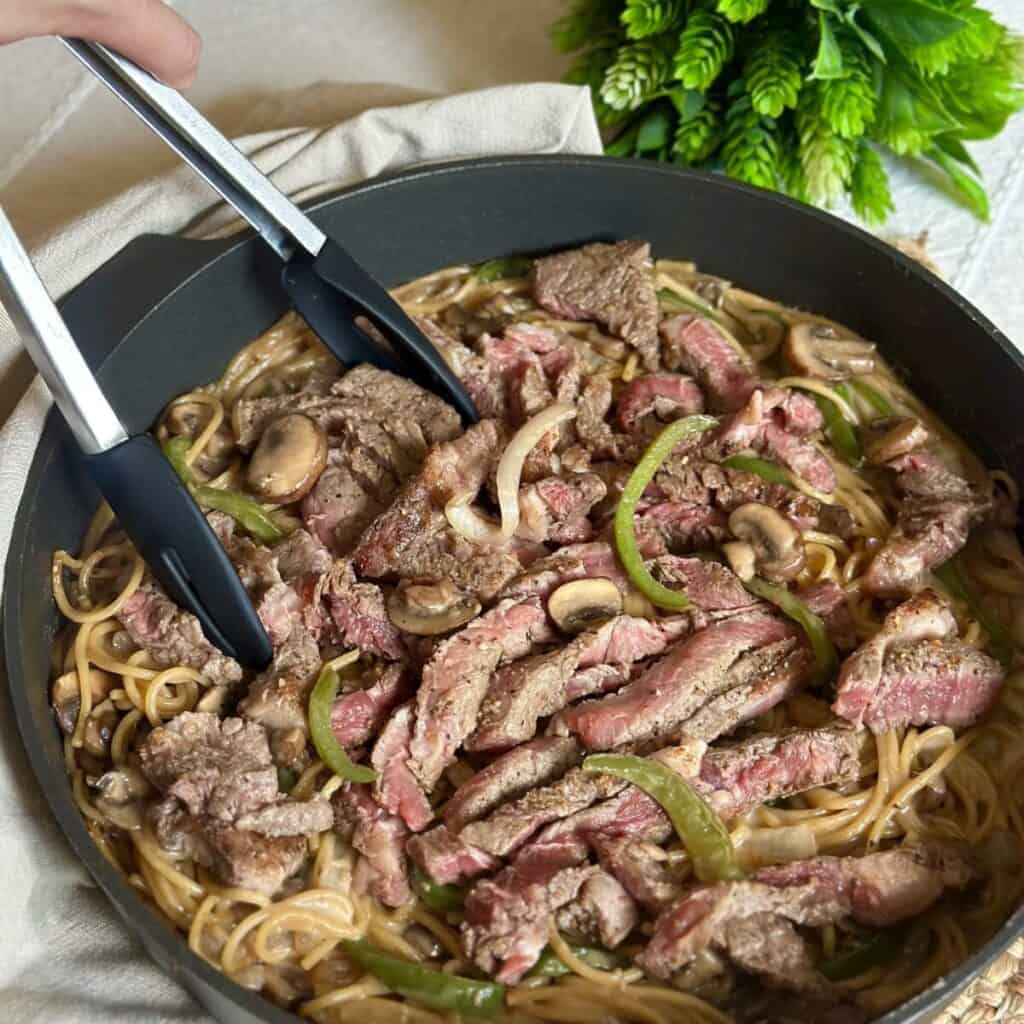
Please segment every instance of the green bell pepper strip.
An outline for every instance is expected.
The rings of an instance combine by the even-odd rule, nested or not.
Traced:
[[[496,982],[475,980],[442,972],[388,955],[365,942],[349,940],[341,943],[346,955],[357,965],[392,991],[432,1009],[450,1011],[472,1017],[490,1017],[496,1015],[503,1007],[506,991],[505,986]]]
[[[784,614],[798,623],[806,634],[818,665],[817,682],[822,684],[833,676],[838,666],[838,659],[835,648],[822,619],[808,608],[797,596],[784,587],[769,583],[755,576],[744,584],[749,591],[778,607]]]
[[[311,739],[321,761],[336,775],[345,780],[360,783],[373,783],[379,774],[369,767],[354,763],[338,742],[331,725],[331,711],[337,695],[340,679],[337,670],[328,667],[322,670],[310,696],[308,707],[308,719]]]
[[[645,565],[637,544],[633,521],[636,508],[645,490],[666,458],[684,437],[707,430],[717,425],[717,420],[711,416],[695,415],[678,420],[665,427],[649,447],[635,467],[626,483],[616,509],[614,520],[614,534],[619,557],[630,580],[653,604],[665,608],[679,610],[688,608],[691,604],[683,591],[672,590],[655,580]]]
[[[625,965],[627,961],[624,956],[598,948],[570,945],[573,954],[589,966],[598,970],[611,971]],[[530,978],[556,978],[572,973],[552,949],[546,948],[538,961],[525,977]]]
[[[958,558],[955,556],[932,571],[954,597],[967,605],[971,613],[988,635],[992,654],[1006,668],[1010,667],[1016,647],[1009,633],[1003,625],[983,607],[979,597],[964,572]]]
[[[790,477],[784,469],[775,463],[757,457],[741,455],[732,455],[722,461],[722,466],[750,473],[770,482],[784,485],[792,489],[792,483]]]
[[[657,291],[657,298],[660,306],[665,312],[672,313],[697,312],[717,322],[719,317],[717,312],[712,306],[697,299],[689,299],[682,296],[672,289],[662,288]]]
[[[286,534],[267,511],[255,500],[237,492],[225,490],[205,485],[198,485],[191,488],[194,498],[200,506],[225,513],[232,518],[255,539],[267,545],[274,544],[285,538]]]
[[[450,884],[437,883],[416,869],[413,880],[414,888],[420,899],[432,910],[442,913],[462,910],[466,891],[463,887]]]
[[[825,977],[834,982],[841,981],[856,977],[875,967],[888,963],[898,957],[904,942],[904,929],[895,928],[882,931],[869,940],[847,951],[819,964],[819,970]]]
[[[194,474],[186,459],[187,453],[192,443],[188,437],[176,436],[163,441],[162,448],[164,454],[182,483],[189,487],[195,484]]]
[[[255,500],[243,494],[196,483],[194,473],[186,461],[186,455],[192,441],[185,437],[174,437],[164,442],[162,447],[166,458],[199,505],[227,514],[256,539],[265,544],[273,544],[283,539],[286,534],[267,511]]]
[[[817,393],[812,393],[813,398],[823,416],[826,433],[831,444],[843,460],[852,466],[859,466],[863,460],[863,450],[856,427],[844,417],[835,402]]]
[[[743,879],[744,875],[736,860],[735,851],[729,834],[720,818],[688,782],[659,761],[633,755],[599,754],[589,756],[582,762],[585,771],[602,773],[626,780],[648,794],[665,810],[690,857],[697,878],[704,882]]]
[[[896,409],[888,399],[875,388],[863,381],[853,377],[849,383],[850,388],[860,394],[881,416],[886,417],[896,415]]]
[[[479,282],[488,283],[499,280],[526,276],[529,272],[533,262],[525,257],[507,257],[490,260],[480,264],[475,268],[474,275]]]

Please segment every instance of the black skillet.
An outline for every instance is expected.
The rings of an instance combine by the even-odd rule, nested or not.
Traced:
[[[311,207],[321,229],[342,238],[368,271],[390,286],[446,265],[517,253],[536,253],[597,239],[648,238],[657,255],[698,260],[701,268],[782,301],[830,315],[875,340],[921,395],[989,461],[1024,481],[1024,432],[1016,424],[1024,381],[1024,359],[994,326],[934,276],[886,245],[826,214],[723,179],[645,163],[598,158],[544,157],[470,161],[422,169],[355,187]],[[230,356],[287,310],[277,259],[256,239],[205,244],[147,235],[134,242],[65,298],[61,310],[130,432],[147,428],[169,398],[219,375]],[[61,745],[48,703],[49,643],[59,622],[47,585],[51,551],[78,546],[96,500],[73,442],[58,415],[50,414],[35,456],[14,528],[4,591],[4,644],[14,709],[32,766],[57,819],[78,855],[154,959],[225,1024],[283,1023],[297,1019],[235,985],[189,951],[184,939],[154,913],[107,863],[86,832],[64,772]],[[1024,911],[1019,911],[980,952],[925,992],[882,1018],[886,1024],[924,1024],[1024,931]]]

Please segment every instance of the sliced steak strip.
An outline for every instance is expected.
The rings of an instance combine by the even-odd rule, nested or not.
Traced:
[[[620,945],[640,922],[636,904],[628,891],[613,875],[601,870],[589,876],[584,882],[575,898],[557,911],[556,920],[558,930],[574,940],[612,950]]]
[[[857,646],[858,638],[845,592],[838,584],[831,580],[825,580],[802,591],[797,594],[809,610],[821,617],[834,644],[842,651],[851,651]]]
[[[501,865],[500,860],[466,842],[443,825],[412,837],[406,843],[406,851],[417,866],[430,878],[442,884],[461,884],[480,875],[493,872]]]
[[[702,412],[704,408],[703,394],[692,378],[677,374],[650,374],[631,381],[620,394],[616,403],[616,419],[621,429],[628,434],[638,431],[652,417],[656,426],[686,416]]]
[[[649,913],[659,914],[675,901],[682,892],[682,883],[671,874],[665,861],[657,857],[652,844],[624,837],[612,838],[598,834],[592,837],[592,844],[603,867],[619,881],[636,902]]]
[[[574,543],[591,540],[594,530],[587,516],[593,506],[605,497],[606,487],[602,480],[593,473],[581,473],[563,477],[555,476],[545,478],[522,488],[519,495],[520,523],[515,535],[522,539],[535,542]]]
[[[561,319],[594,320],[636,348],[647,370],[657,370],[659,362],[657,328],[659,313],[650,262],[650,248],[647,243],[636,241],[621,241],[613,244],[597,243],[539,259],[533,265],[534,295],[539,305]]]
[[[336,830],[360,855],[353,874],[353,884],[358,892],[367,893],[386,906],[398,907],[412,896],[404,847],[408,832],[401,819],[389,813],[374,800],[369,785],[345,783],[332,798]]]
[[[703,507],[709,506],[726,513],[745,503],[754,502],[767,505],[777,510],[801,530],[821,530],[849,538],[854,524],[850,515],[843,506],[826,505],[784,484],[770,482],[752,473],[706,461],[688,454],[670,457],[659,471],[647,493],[654,498]]]
[[[340,745],[349,751],[365,744],[383,728],[392,710],[411,695],[412,683],[411,675],[404,665],[390,664],[374,671],[369,684],[359,689],[353,689],[341,695],[332,707],[331,718],[332,730]]]
[[[503,429],[493,421],[481,421],[456,440],[438,446],[428,453],[420,473],[405,484],[395,500],[365,531],[352,555],[359,574],[375,578],[447,579],[462,590],[487,601],[521,569],[515,556],[495,546],[474,545],[458,537],[448,524],[442,508],[455,495],[476,495],[489,475],[504,443]]]
[[[658,622],[621,615],[581,634],[561,648],[515,662],[498,671],[492,678],[481,706],[476,730],[466,743],[467,749],[475,751],[506,749],[530,738],[536,733],[538,720],[558,712],[569,703],[574,679],[580,671],[596,666],[616,669],[622,681],[628,678],[628,668],[634,663],[662,653],[672,641],[690,630],[689,618],[679,617]]]
[[[697,558],[687,558],[669,555],[656,558],[648,563],[648,567],[658,581],[668,586],[684,590],[692,602],[704,611],[733,611],[749,609],[760,602],[746,590],[739,578],[727,567],[719,563]]]
[[[259,723],[272,731],[298,729],[304,733],[308,732],[306,705],[309,692],[321,667],[320,651],[315,639],[309,634],[299,628],[275,652],[271,665],[253,680],[245,697],[238,705],[239,713],[245,718]]]
[[[948,843],[933,842],[914,847],[905,847],[859,857],[822,857],[760,870],[752,880],[693,887],[658,918],[652,938],[637,962],[654,977],[667,980],[708,945],[729,949],[729,932],[736,922],[758,915],[762,928],[768,919],[759,915],[782,918],[798,925],[819,926],[851,918],[870,927],[884,927],[912,917],[931,906],[946,888],[963,888],[976,876],[976,869],[963,847]]]
[[[973,724],[993,706],[1006,672],[996,660],[957,639],[957,625],[946,602],[933,591],[925,590],[910,598],[887,616],[879,633],[848,657],[841,668],[833,710],[847,720],[879,733],[901,725],[946,724],[957,728]]]
[[[333,818],[325,801],[294,802],[279,791],[266,733],[261,726],[235,718],[220,719],[214,714],[187,712],[152,730],[139,749],[140,764],[147,779],[167,796],[148,812],[160,845],[172,853],[187,853],[212,870],[225,885],[241,885],[272,896],[305,861],[306,845],[303,834],[328,828]]]
[[[413,833],[422,831],[434,816],[428,798],[408,767],[409,747],[413,729],[414,706],[411,701],[394,711],[374,745],[371,762],[379,777],[374,784],[374,795],[379,804],[387,811],[400,817]]]
[[[334,629],[331,639],[339,645],[359,647],[363,651],[388,660],[403,660],[406,654],[404,642],[401,634],[388,617],[382,591],[376,584],[357,581],[350,561],[338,561],[327,576],[322,578],[317,591],[326,602]]]
[[[134,643],[145,650],[159,666],[186,665],[201,673],[213,685],[229,686],[242,680],[242,668],[237,662],[223,654],[207,640],[197,619],[192,614],[177,607],[155,581],[145,581],[118,612],[118,618]]]
[[[579,759],[579,748],[573,739],[560,737],[541,737],[516,747],[492,762],[459,787],[445,805],[443,813],[444,823],[455,833],[470,822],[486,816],[507,800],[519,798],[535,787],[551,782],[558,778]]]
[[[705,393],[709,408],[719,412],[730,412],[740,408],[748,399],[758,383],[749,362],[719,330],[713,322],[697,315],[682,314],[661,322],[660,326],[665,364],[671,369],[680,370],[693,376]]]
[[[491,879],[476,883],[465,901],[465,916],[462,928],[462,944],[466,957],[487,974],[506,984],[517,983],[537,960],[547,941],[550,917],[576,897],[584,883],[601,869],[592,866],[567,868],[541,880],[535,880],[511,867]]]
[[[730,670],[750,651],[793,638],[792,628],[776,619],[753,613],[714,623],[677,645],[636,680],[614,694],[578,705],[564,712],[562,719],[566,728],[589,750],[608,750],[626,744],[669,735],[709,699],[742,681],[731,677]]]
[[[964,479],[947,468],[932,451],[925,449],[889,462],[887,467],[896,472],[896,489],[901,499],[896,525],[865,572],[864,585],[869,593],[882,597],[897,598],[912,593],[924,584],[931,569],[945,562],[964,547],[971,529],[985,519],[992,511],[992,504]]]
[[[722,818],[734,818],[754,806],[820,786],[831,786],[859,779],[861,734],[849,728],[828,726],[815,729],[797,729],[775,734],[758,734],[736,745],[709,748],[700,760],[699,773],[690,780]],[[673,750],[658,756],[686,776],[689,768],[673,758]]]
[[[535,644],[550,639],[552,635],[545,612],[537,598],[522,600],[506,599],[442,642],[424,668],[417,698],[415,727],[410,746],[409,767],[426,792],[430,791],[460,746],[472,732],[492,674],[498,666],[526,655]]]
[[[665,501],[653,504],[635,518],[635,528],[638,538],[660,554],[668,551],[679,554],[718,547],[728,536],[728,523],[725,513],[712,507]]]
[[[532,563],[528,570],[518,575],[508,583],[500,593],[499,597],[520,599],[535,597],[546,600],[554,590],[563,583],[582,578],[603,577],[610,579],[624,592],[629,588],[629,581],[611,546],[604,541],[567,545],[555,553]]]
[[[467,824],[458,832],[461,839],[493,855],[504,857],[515,851],[545,824],[565,818],[621,791],[626,785],[623,781],[573,768],[557,781],[533,790],[499,808],[487,817]]]

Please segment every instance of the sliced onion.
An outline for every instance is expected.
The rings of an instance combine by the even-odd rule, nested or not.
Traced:
[[[755,869],[763,866],[810,859],[817,855],[817,842],[814,832],[804,823],[790,826],[752,829],[743,835],[738,846],[738,855],[741,862],[747,869]]]
[[[474,543],[493,544],[503,543],[505,538],[500,525],[482,516],[471,504],[477,495],[463,492],[450,499],[445,506],[445,515],[450,525],[461,537]]]
[[[522,473],[526,458],[534,447],[551,429],[576,416],[576,407],[569,403],[555,403],[536,414],[519,429],[503,452],[498,464],[496,476],[498,503],[501,515],[500,526],[487,520],[470,506],[476,495],[459,494],[449,500],[445,508],[445,515],[453,529],[467,540],[479,543],[499,544],[508,540],[514,535],[520,520],[519,495]]]

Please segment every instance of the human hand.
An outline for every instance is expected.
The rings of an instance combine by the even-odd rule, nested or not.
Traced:
[[[160,0],[0,0],[0,45],[36,36],[55,35],[77,37],[104,44],[140,64],[164,82],[177,88],[184,88],[193,81],[197,69],[202,42],[191,26]]]

